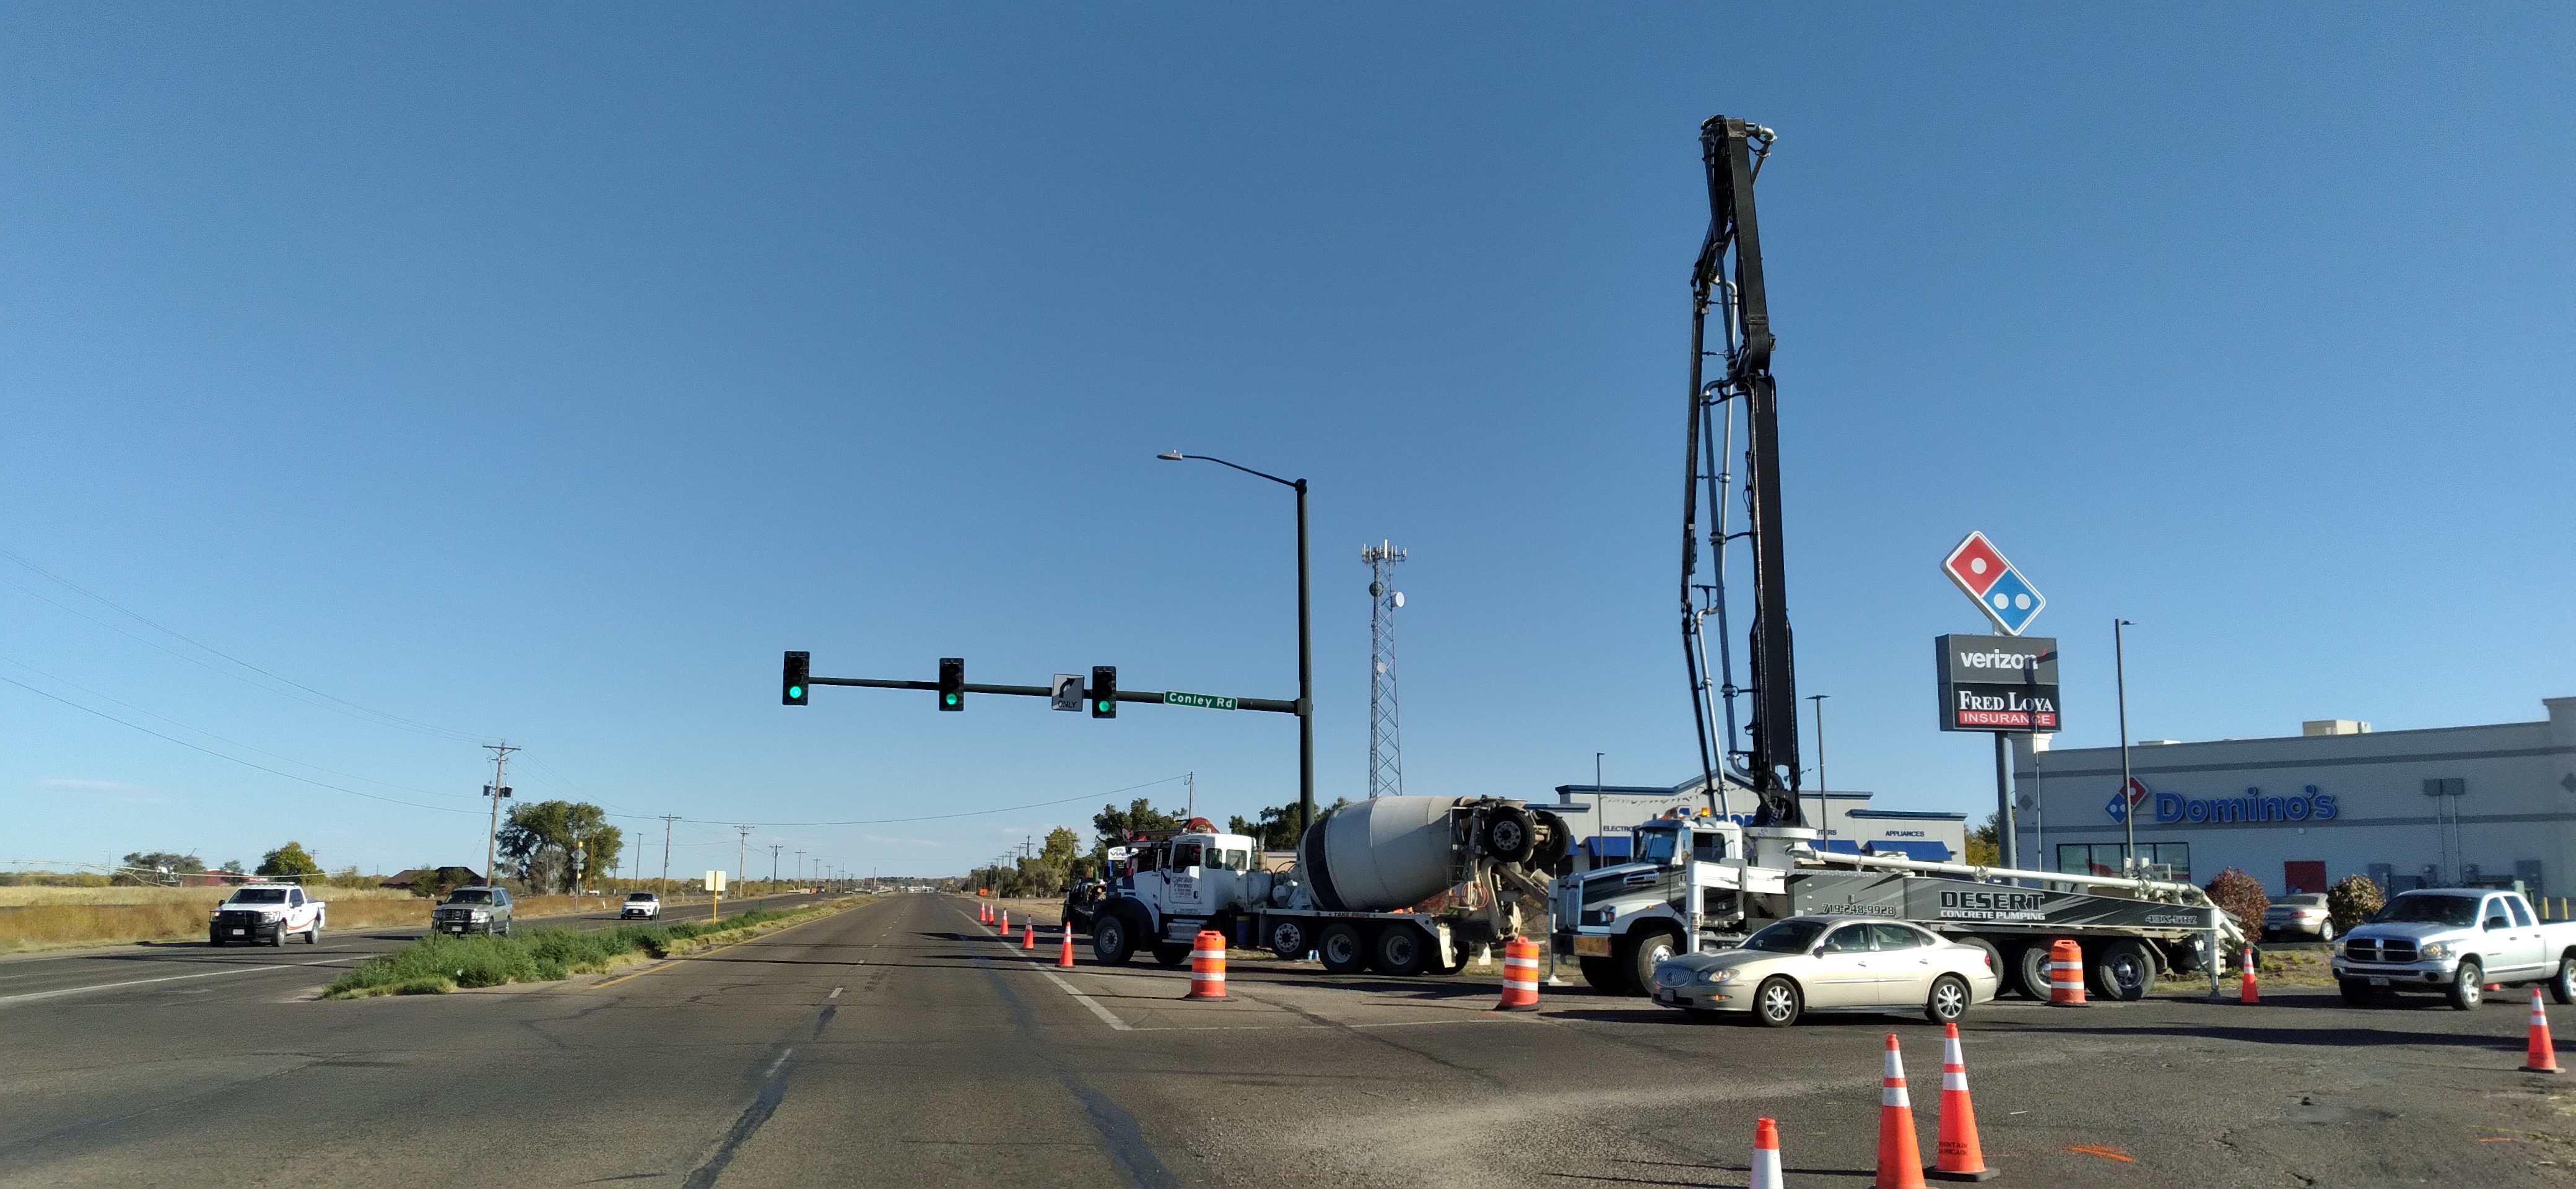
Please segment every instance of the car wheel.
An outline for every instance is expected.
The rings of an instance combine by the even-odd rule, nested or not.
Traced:
[[[1606,957],[1586,956],[1578,958],[1578,966],[1586,982],[1595,989],[1606,993],[1615,994],[1621,993],[1615,959]]]
[[[2318,937],[2319,942],[2331,943],[2336,936],[2336,930],[2330,920],[2320,925]]]
[[[2378,993],[2366,981],[2350,979],[2339,980],[2338,986],[2343,1000],[2348,1006],[2365,1007],[2374,1006],[2378,1000]]]
[[[1756,993],[1754,1016],[1763,1026],[1777,1028],[1790,1026],[1798,1020],[1803,1010],[1802,997],[1793,981],[1784,976],[1774,976],[1761,984]]]
[[[1334,922],[1323,929],[1318,937],[1317,952],[1325,972],[1336,974],[1355,974],[1364,970],[1368,961],[1369,946],[1358,928],[1347,922]]]
[[[2472,959],[2461,961],[2453,983],[2448,989],[2447,997],[2451,1005],[2458,1010],[2472,1010],[2483,1002],[2483,970],[2479,963]]]
[[[1424,973],[1432,963],[1431,942],[1419,928],[1401,924],[1394,924],[1383,927],[1371,948],[1371,964],[1378,973],[1398,977],[1413,977]]]
[[[1972,993],[1966,981],[1956,974],[1944,974],[1933,981],[1924,1012],[1931,1023],[1945,1025],[1954,1023],[1966,1014],[1971,1003]]]
[[[1095,918],[1092,934],[1095,957],[1102,965],[1117,966],[1128,964],[1134,954],[1136,934],[1130,919],[1121,913],[1104,913]]]
[[[2131,1002],[2144,998],[2155,980],[2155,960],[2142,942],[2124,939],[2109,942],[2099,948],[2099,956],[2088,964],[2095,994],[2106,1001]]]
[[[221,937],[210,933],[208,940],[208,945],[216,947],[221,947],[227,944],[225,940]]]
[[[1287,917],[1273,920],[1270,924],[1267,936],[1267,946],[1279,959],[1291,961],[1303,959],[1314,950],[1314,939],[1305,921],[1299,918]]]
[[[2546,986],[2552,1002],[2562,1005],[2576,1003],[2576,954],[2562,957]]]

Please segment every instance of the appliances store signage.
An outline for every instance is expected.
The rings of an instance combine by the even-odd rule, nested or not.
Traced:
[[[2053,732],[2061,729],[2059,706],[2058,647],[2055,638],[1952,634],[1936,637],[1936,671],[1940,704],[1940,730],[1949,731]]]
[[[2258,787],[2248,787],[2241,797],[2195,798],[2169,792],[2151,791],[2148,798],[2155,825],[2281,824],[2321,823],[2337,820],[2340,811],[2335,794],[2320,793],[2316,785],[2306,785],[2298,795],[2267,795]],[[2115,822],[2123,820],[2123,799],[2115,793],[2104,806],[2107,815]]]

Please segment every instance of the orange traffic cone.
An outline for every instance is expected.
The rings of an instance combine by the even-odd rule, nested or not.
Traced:
[[[1185,999],[1226,999],[1225,982],[1226,943],[1223,934],[1210,930],[1202,930],[1196,934],[1191,955],[1191,985]]]
[[[1935,1166],[1927,1174],[1935,1179],[1959,1181],[1984,1181],[2000,1175],[1983,1163],[1957,1027],[1954,1023],[1946,1025]]]
[[[2557,1073],[2561,1071],[2555,1059],[2549,1021],[2543,1004],[2541,989],[2533,988],[2532,993],[2527,1062],[2522,1069],[2527,1072]]]
[[[1034,923],[1024,923],[1023,950],[1034,950]]]
[[[2259,995],[2255,970],[2256,958],[2254,947],[2246,946],[2243,951],[2241,966],[2240,1003],[2248,1005],[2259,1005]]]
[[[989,924],[991,920],[991,906],[979,901],[977,919],[979,924]]]
[[[1065,969],[1074,968],[1073,926],[1069,920],[1060,927],[1061,944],[1057,967]]]
[[[1007,937],[1009,921],[1007,909],[998,911],[999,928],[998,932],[1005,937]]]
[[[1495,1011],[1538,1011],[1538,948],[1536,943],[1526,938],[1515,936],[1506,943],[1502,994]]]
[[[1922,1164],[1904,1075],[1898,1037],[1887,1033],[1883,1071],[1881,1121],[1874,1189],[1925,1189]]]
[[[1748,1189],[1784,1189],[1779,1139],[1775,1120],[1770,1118],[1758,1118],[1752,1156]]]

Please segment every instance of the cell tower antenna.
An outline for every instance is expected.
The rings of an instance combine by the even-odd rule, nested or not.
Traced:
[[[1394,567],[1407,559],[1407,551],[1382,540],[1380,546],[1364,547],[1361,560],[1371,568],[1372,615],[1371,620],[1372,654],[1369,749],[1369,796],[1403,795],[1395,646],[1394,612],[1405,603],[1402,593],[1393,589]]]

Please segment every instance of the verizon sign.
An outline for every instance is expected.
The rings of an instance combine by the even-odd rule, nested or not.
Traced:
[[[1936,670],[1941,709],[1940,730],[2049,733],[2061,730],[2057,642],[2054,638],[1974,635],[1945,635],[1936,638]]]

